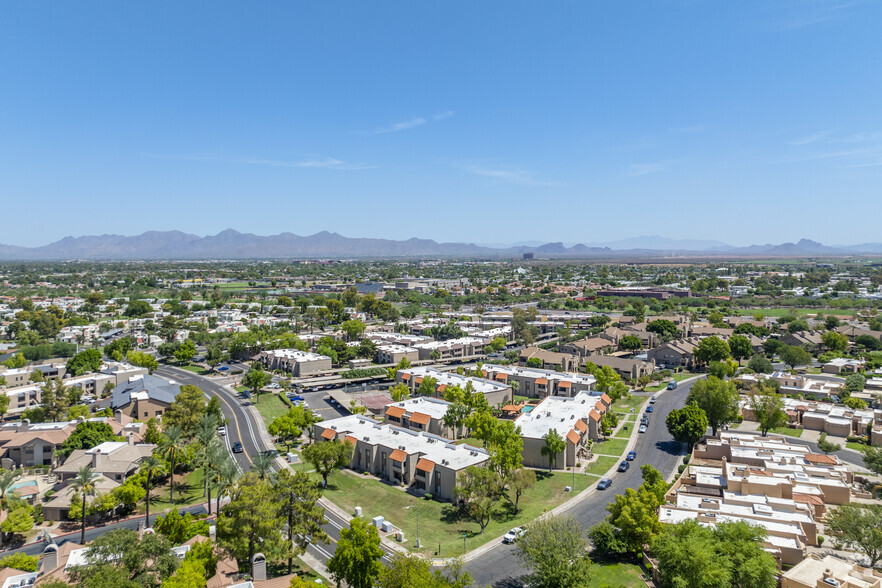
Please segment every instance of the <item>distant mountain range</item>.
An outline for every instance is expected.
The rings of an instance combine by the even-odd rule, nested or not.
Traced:
[[[324,231],[307,237],[289,233],[261,236],[229,229],[217,234],[202,237],[177,231],[151,231],[135,236],[112,235],[68,237],[44,246],[31,248],[0,244],[0,261],[54,260],[171,260],[316,258],[426,258],[430,257],[497,258],[521,257],[524,253],[532,253],[538,258],[573,258],[682,257],[802,257],[868,255],[882,255],[882,243],[830,247],[804,238],[796,243],[771,244],[735,247],[716,241],[665,238],[657,236],[636,237],[608,243],[578,244],[566,245],[560,242],[531,245],[490,246],[462,243],[439,243],[433,240],[412,238],[404,241],[386,239],[350,238]]]

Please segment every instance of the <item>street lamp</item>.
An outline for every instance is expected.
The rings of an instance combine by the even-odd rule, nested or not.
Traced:
[[[462,536],[463,540],[463,556],[465,555],[466,551],[466,540],[467,536],[464,532]]]
[[[411,505],[404,508],[408,509],[415,509],[417,514],[417,531],[416,548],[421,550],[421,542],[419,536],[419,512],[418,505]]]

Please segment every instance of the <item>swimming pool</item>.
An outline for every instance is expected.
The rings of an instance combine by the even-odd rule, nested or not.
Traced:
[[[37,486],[37,482],[34,480],[29,480],[31,481],[26,481],[17,483],[12,485],[9,490],[14,490],[20,488],[28,486]]]
[[[525,405],[521,410],[522,413],[528,413],[533,410],[534,407],[535,409],[535,406],[531,405]]]

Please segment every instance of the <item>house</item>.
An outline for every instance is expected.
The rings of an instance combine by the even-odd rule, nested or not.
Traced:
[[[561,352],[577,356],[581,358],[589,357],[599,355],[605,355],[616,351],[616,345],[611,340],[600,337],[591,337],[568,343],[561,346]]]
[[[567,372],[561,372],[536,368],[490,364],[483,364],[482,369],[486,378],[516,388],[519,395],[537,398],[544,398],[548,396],[561,396],[570,397],[584,391],[592,392],[597,381],[592,375]]]
[[[859,373],[865,365],[865,361],[861,359],[841,358],[835,358],[823,365],[821,369],[822,373],[838,374],[842,372]]]
[[[180,385],[152,375],[147,374],[132,378],[114,388],[111,394],[110,406],[113,411],[120,411],[126,415],[138,420],[147,420],[153,417],[160,418],[168,408],[180,391]]]
[[[451,372],[445,372],[429,367],[420,366],[397,371],[396,380],[408,386],[413,394],[417,390],[425,377],[431,377],[436,381],[435,397],[443,398],[447,386],[458,386],[464,389],[470,384],[475,392],[483,394],[490,406],[499,406],[511,403],[513,398],[511,386],[501,380],[493,381],[488,379],[462,375]]]
[[[645,375],[648,376],[655,372],[655,363],[651,361],[644,361],[636,359],[625,358],[613,356],[595,356],[587,358],[587,361],[599,367],[607,366],[613,369],[622,377],[634,381]]]
[[[43,504],[42,511],[44,519],[50,521],[62,521],[67,520],[71,505],[74,500],[80,501],[82,498],[81,494],[78,494],[72,485],[68,484],[53,495],[49,501]],[[120,482],[112,480],[104,475],[99,475],[95,481],[95,486],[96,494],[105,494],[110,492],[115,488],[119,486]]]
[[[831,396],[840,394],[844,389],[844,382],[835,380],[818,379],[807,375],[792,375],[788,372],[778,371],[767,376],[760,374],[743,374],[733,380],[744,389],[750,389],[762,380],[771,379],[775,380],[780,386],[779,392],[784,395],[800,395],[807,398],[827,399]]]
[[[818,402],[782,397],[788,419],[788,425],[794,427],[825,432],[829,435],[840,437],[846,437],[852,435],[865,435],[869,427],[882,423],[882,410],[864,409],[851,409],[846,406],[824,402]],[[741,401],[741,411],[745,420],[756,420],[749,399],[743,397]]]
[[[870,336],[878,340],[882,340],[882,331],[876,331],[850,325],[841,325],[835,329],[835,331],[846,335],[853,341],[858,337],[863,336]]]
[[[780,588],[812,588],[827,587],[850,588],[882,588],[882,571],[865,568],[853,562],[829,554],[823,556],[813,553],[790,569],[783,572],[781,576]]]
[[[555,430],[566,442],[565,449],[556,456],[553,467],[567,469],[588,456],[586,445],[589,439],[599,439],[601,434],[600,427],[601,416],[609,408],[600,398],[588,392],[581,392],[572,397],[548,396],[529,412],[521,414],[515,421],[515,425],[520,428],[524,445],[522,454],[524,465],[528,467],[549,467],[549,458],[542,455],[542,450],[545,445],[545,437],[551,429]]]
[[[56,467],[54,471],[63,482],[75,477],[79,469],[89,465],[94,471],[116,482],[121,483],[129,476],[136,472],[142,460],[150,456],[156,448],[156,444],[135,444],[130,436],[127,441],[107,441],[87,450],[74,450],[61,466]]]
[[[425,432],[417,432],[393,425],[387,425],[360,415],[351,415],[315,424],[314,430],[316,442],[329,442],[336,441],[353,443],[355,447],[349,468],[368,472],[390,482],[401,485],[418,494],[429,494],[441,500],[453,500],[458,476],[469,466],[483,466],[489,459],[489,454],[483,449],[464,444],[457,444],[445,438]]]
[[[419,432],[423,431],[448,438],[454,437],[453,432],[444,422],[444,418],[451,403],[441,399],[420,396],[387,405],[385,411],[385,416],[388,423]]]
[[[330,357],[319,354],[292,349],[278,349],[260,352],[254,359],[260,362],[269,370],[281,370],[291,373],[295,378],[330,370],[332,367],[332,361]]]
[[[536,359],[540,361],[542,368],[551,369],[557,369],[567,372],[578,370],[579,364],[578,359],[572,355],[567,353],[561,353],[549,351],[538,347],[532,346],[523,349],[519,355],[519,361],[522,365],[526,365],[531,359]]]
[[[694,352],[699,342],[699,338],[690,338],[682,340],[668,342],[648,351],[647,356],[648,360],[656,363],[659,367],[670,368],[682,368],[687,369],[691,368],[694,362]]]
[[[781,342],[788,345],[798,345],[810,350],[816,349],[823,344],[822,337],[822,333],[815,331],[802,331],[794,333],[787,333],[780,338]]]

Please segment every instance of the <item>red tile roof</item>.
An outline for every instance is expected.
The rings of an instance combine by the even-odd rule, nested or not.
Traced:
[[[837,459],[831,456],[818,454],[809,453],[804,456],[805,460],[812,464],[827,465],[839,465]]]
[[[385,413],[388,416],[398,418],[402,416],[406,413],[406,409],[402,407],[396,406],[388,406]]]
[[[390,457],[393,461],[402,462],[407,458],[407,453],[401,450],[396,449],[391,453]]]
[[[596,421],[600,421],[601,417],[601,416],[597,411],[592,409],[589,414],[589,416],[592,420]]]
[[[574,424],[575,429],[579,431],[580,433],[584,433],[588,428],[587,424],[579,418]]]
[[[321,436],[322,438],[330,440],[335,439],[336,435],[336,431],[332,430],[334,429],[327,428],[322,432]]]
[[[566,438],[571,442],[575,444],[577,444],[580,442],[581,438],[580,434],[576,431],[572,430],[567,433]]]
[[[543,378],[537,378],[535,381],[536,385],[547,385],[548,383],[547,379]]]
[[[431,419],[431,416],[423,413],[415,412],[409,417],[410,422],[425,425],[429,423]]]
[[[426,472],[430,472],[435,466],[435,462],[432,461],[425,458],[421,458],[416,465],[416,469],[422,471]]]

